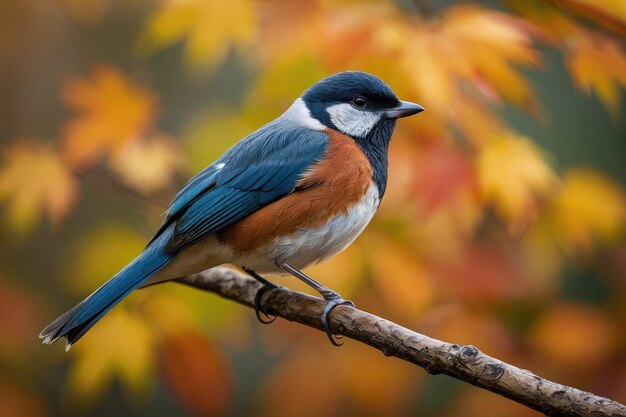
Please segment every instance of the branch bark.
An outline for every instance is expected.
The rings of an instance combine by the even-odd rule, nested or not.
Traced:
[[[498,394],[550,416],[626,416],[626,406],[612,400],[544,379],[527,370],[521,369],[485,354],[475,347],[448,343],[431,338],[369,313],[347,306],[338,306],[331,314],[330,325],[336,333],[374,347],[387,356],[393,356],[420,366],[433,375],[442,373]],[[218,267],[178,280],[183,284],[211,292],[249,307],[253,306],[254,297],[261,284],[243,274],[228,268]],[[268,313],[321,330],[320,316],[326,301],[281,287],[265,293],[262,304]]]

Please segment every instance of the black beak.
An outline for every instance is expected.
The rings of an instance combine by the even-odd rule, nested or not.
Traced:
[[[396,119],[410,116],[424,111],[423,107],[417,104],[405,101],[400,101],[400,104],[394,108],[386,111],[385,113],[388,118]]]

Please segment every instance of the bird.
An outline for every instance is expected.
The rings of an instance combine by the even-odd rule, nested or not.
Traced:
[[[345,71],[328,76],[306,89],[283,114],[238,142],[213,163],[189,180],[173,199],[159,228],[142,253],[85,299],[48,325],[39,335],[47,345],[65,337],[67,351],[101,318],[133,290],[173,280],[223,264],[229,264],[240,268],[263,284],[255,296],[255,310],[260,321],[267,322],[260,317],[262,294],[277,286],[263,276],[267,274],[292,275],[317,291],[326,301],[320,320],[331,342],[338,346],[329,324],[329,314],[338,305],[355,305],[301,271],[305,267],[331,258],[351,244],[364,230],[378,208],[386,189],[388,170],[388,148],[398,119],[422,112],[424,108],[417,104],[400,100],[386,82],[371,74],[358,71]]]

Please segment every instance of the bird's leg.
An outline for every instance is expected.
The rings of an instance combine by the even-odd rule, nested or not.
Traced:
[[[329,320],[329,315],[332,310],[339,305],[348,305],[354,307],[354,303],[351,301],[343,299],[340,294],[326,287],[312,278],[308,276],[301,271],[284,262],[276,264],[277,266],[299,279],[319,292],[327,302],[327,303],[322,312],[321,321],[323,327],[331,343],[335,346],[340,346],[344,343],[340,343],[335,339],[341,339],[341,336],[334,336],[330,327]]]
[[[267,291],[278,287],[275,284],[267,280],[261,276],[251,269],[243,268],[243,270],[262,284],[263,286],[257,290],[254,301],[254,308],[256,316],[259,322],[265,324],[269,324],[273,322],[276,318],[276,316],[271,316],[265,312],[262,308],[261,303],[262,297]],[[262,313],[264,317],[261,316],[261,312]]]

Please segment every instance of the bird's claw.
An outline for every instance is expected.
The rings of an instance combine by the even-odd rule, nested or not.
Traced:
[[[270,283],[264,285],[257,290],[254,301],[254,308],[257,319],[260,323],[265,324],[269,324],[275,321],[277,316],[272,316],[265,312],[261,305],[262,297],[267,291],[278,287]]]
[[[329,320],[329,316],[332,310],[336,307],[340,305],[347,305],[353,307],[355,307],[354,303],[349,300],[345,300],[337,294],[332,295],[325,298],[327,302],[322,312],[321,318],[321,322],[324,329],[332,345],[339,347],[344,343],[336,341],[342,339],[342,335],[334,335],[331,330]]]

